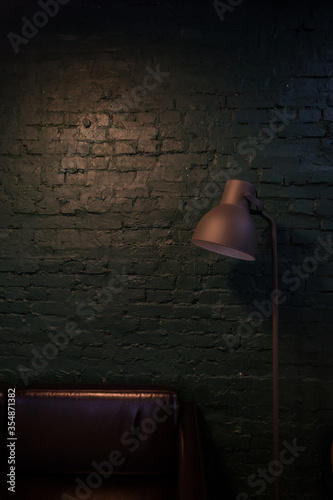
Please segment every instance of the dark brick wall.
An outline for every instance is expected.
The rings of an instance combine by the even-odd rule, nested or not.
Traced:
[[[270,275],[270,243],[267,225],[258,219],[259,253],[256,263],[229,260],[191,246],[188,239],[201,216],[218,203],[227,178],[239,178],[255,183],[259,195],[278,226],[281,301],[280,320],[280,448],[285,451],[295,441],[302,451],[286,452],[288,464],[282,460],[281,499],[328,499],[331,480],[329,458],[333,416],[332,371],[333,266],[332,261],[333,156],[332,137],[333,99],[333,47],[330,2],[229,1],[222,20],[210,2],[118,2],[70,0],[47,24],[16,44],[17,55],[6,35],[10,32],[22,36],[23,16],[30,20],[41,9],[36,2],[14,2],[3,8],[1,100],[1,217],[0,250],[1,324],[0,381],[14,385],[56,382],[151,382],[176,385],[183,397],[195,399],[200,409],[211,498],[264,498],[271,491],[270,478],[257,480],[258,470],[271,471],[271,319],[269,311]]]

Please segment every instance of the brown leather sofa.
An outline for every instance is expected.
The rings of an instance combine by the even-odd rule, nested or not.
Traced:
[[[32,500],[205,500],[206,494],[203,465],[196,406],[188,402],[180,403],[178,395],[174,389],[155,386],[107,387],[97,388],[36,388],[16,389],[15,406],[15,441],[8,440],[8,414],[7,390],[3,391],[0,403],[1,447],[1,476],[0,499]],[[9,490],[11,477],[7,475],[10,457],[15,458],[15,494]]]

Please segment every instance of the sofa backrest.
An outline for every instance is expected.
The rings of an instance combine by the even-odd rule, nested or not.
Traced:
[[[17,441],[16,450],[17,470],[26,473],[84,473],[98,470],[112,473],[147,474],[167,474],[176,463],[177,431],[179,415],[179,403],[177,393],[170,389],[133,387],[133,388],[116,388],[99,390],[79,389],[75,390],[67,389],[30,389],[16,390],[16,431]]]

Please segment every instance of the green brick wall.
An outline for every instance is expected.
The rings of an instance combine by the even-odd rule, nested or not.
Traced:
[[[280,310],[280,441],[303,448],[281,475],[281,499],[330,499],[330,445],[332,440],[333,404],[332,375],[333,263],[332,217],[333,199],[333,42],[330,22],[333,12],[329,2],[225,1],[229,8],[219,16],[212,2],[83,2],[72,0],[14,52],[7,33],[22,35],[23,16],[30,20],[42,8],[33,2],[8,9],[1,34],[0,178],[1,182],[0,279],[0,382],[7,384],[131,382],[173,384],[184,398],[195,400],[199,406],[211,500],[269,498],[272,484],[257,477],[259,469],[266,471],[272,459],[271,444],[271,319],[269,311],[256,327],[250,324],[250,313],[268,305],[271,283],[269,229],[258,219],[259,254],[256,263],[229,260],[190,245],[189,238],[202,215],[219,202],[226,180],[236,177],[253,183],[278,228],[280,289],[284,300]]]

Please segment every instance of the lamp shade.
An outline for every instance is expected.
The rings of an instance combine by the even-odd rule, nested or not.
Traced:
[[[250,261],[255,260],[257,245],[257,232],[255,224],[250,214],[250,202],[244,197],[245,193],[255,196],[255,189],[253,185],[245,181],[237,180],[229,180],[226,184],[220,205],[209,211],[199,222],[194,232],[191,242],[195,245],[227,256]]]

